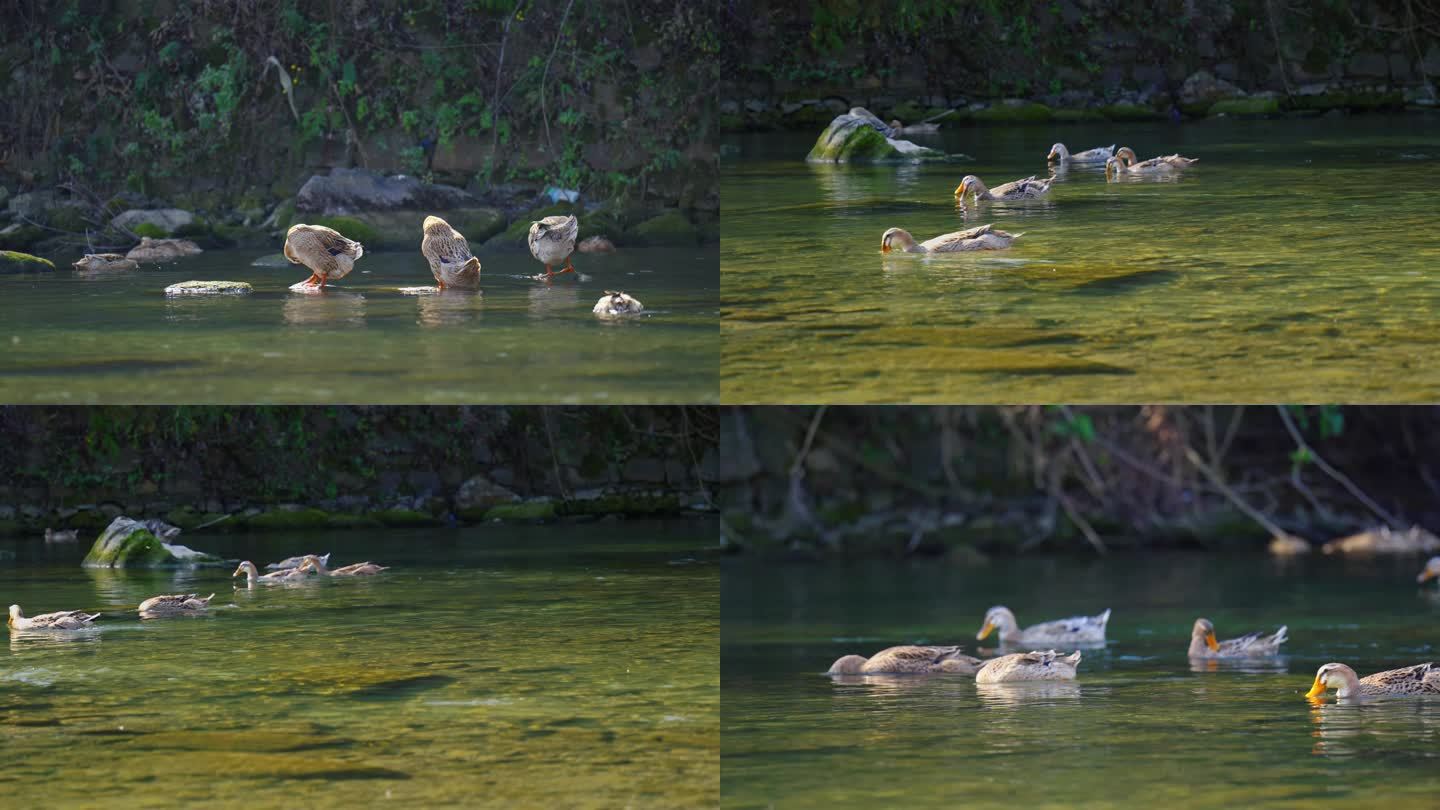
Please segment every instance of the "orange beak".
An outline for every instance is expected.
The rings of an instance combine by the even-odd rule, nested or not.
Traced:
[[[983,640],[995,629],[995,625],[993,623],[986,621],[976,636],[977,640]]]
[[[1310,690],[1306,693],[1305,697],[1312,698],[1323,695],[1326,690],[1325,686],[1319,677],[1317,676]]]
[[[887,253],[891,251],[891,246],[888,241],[882,243],[882,247],[881,249],[882,253]]]
[[[1219,646],[1213,631],[1206,634],[1206,645],[1213,651],[1218,651]]]
[[[1057,153],[1056,152],[1052,150],[1047,156],[1047,160],[1056,158],[1057,157]]]
[[[962,183],[955,191],[954,194],[955,196],[963,198],[967,192],[965,184]]]
[[[1417,583],[1422,583],[1427,581],[1440,575],[1436,573],[1433,569],[1427,568],[1418,576]]]

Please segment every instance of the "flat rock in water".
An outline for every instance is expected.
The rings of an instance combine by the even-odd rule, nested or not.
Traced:
[[[251,284],[245,282],[225,281],[192,281],[177,283],[166,287],[164,291],[167,296],[195,295],[236,294],[247,294],[253,292],[253,288]]]
[[[153,225],[168,233],[172,233],[179,228],[194,223],[194,216],[191,212],[180,209],[169,208],[167,209],[131,209],[116,215],[110,223],[114,226],[131,230],[143,224]]]

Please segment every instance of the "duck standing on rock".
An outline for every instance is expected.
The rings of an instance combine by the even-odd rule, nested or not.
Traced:
[[[142,602],[137,609],[141,618],[152,618],[178,615],[195,614],[205,611],[215,594],[203,598],[193,594],[164,595],[153,597]]]
[[[444,220],[435,216],[427,216],[423,224],[422,254],[426,257],[440,290],[449,287],[478,289],[480,281],[481,265],[479,259],[473,256],[463,235],[454,229]]]
[[[558,274],[551,267],[564,263],[559,273],[575,272],[571,258],[575,248],[578,235],[578,218],[572,216],[549,216],[532,223],[528,237],[528,244],[532,255],[546,267],[546,281]]]
[[[19,631],[36,630],[74,630],[88,628],[101,613],[88,614],[83,611],[65,611],[43,614],[28,618],[24,616],[19,606],[13,604],[9,607],[8,626],[13,630]]]
[[[363,256],[363,246],[358,242],[348,239],[333,229],[318,225],[296,224],[289,229],[284,247],[284,254],[291,263],[304,266],[311,271],[311,277],[300,284],[307,286],[316,286],[322,291],[327,281],[341,279],[353,270],[355,261]]]

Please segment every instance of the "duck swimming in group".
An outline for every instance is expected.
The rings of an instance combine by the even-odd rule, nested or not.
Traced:
[[[54,612],[25,618],[19,606],[13,604],[9,606],[8,627],[17,631],[44,630],[75,630],[89,628],[95,619],[99,617],[101,613],[89,614],[79,610]]]
[[[206,610],[215,594],[202,598],[197,594],[164,595],[153,597],[142,602],[138,608],[139,615],[143,618],[153,618],[157,617],[200,613]]]
[[[423,224],[423,235],[420,252],[425,256],[440,289],[449,287],[466,288],[479,288],[481,267],[480,262],[470,251],[468,243],[461,233],[455,230],[444,220],[435,216],[427,216]]]
[[[266,564],[266,569],[270,571],[289,569],[297,569],[307,556],[315,556],[323,563],[328,563],[330,556],[330,552],[323,555],[303,555],[290,557],[275,563]]]
[[[1252,658],[1278,655],[1280,646],[1287,640],[1287,626],[1282,626],[1274,633],[1269,635],[1259,632],[1252,633],[1233,639],[1217,642],[1213,623],[1204,618],[1198,618],[1192,627],[1192,636],[1188,652],[1189,658]]]
[[[1111,614],[1109,609],[1095,616],[1074,617],[1046,622],[1020,629],[1012,611],[1005,606],[994,606],[986,612],[982,627],[976,636],[977,640],[983,640],[993,631],[998,630],[1001,644],[1063,644],[1105,642],[1106,625]]]
[[[1103,163],[1114,155],[1116,148],[1114,144],[1107,147],[1098,147],[1075,153],[1070,153],[1064,144],[1056,142],[1052,147],[1047,156],[1047,160],[1056,160],[1062,163],[1070,162],[1075,163]]]
[[[364,255],[361,243],[347,238],[331,228],[319,225],[297,224],[289,228],[284,246],[284,255],[291,263],[304,266],[311,271],[311,277],[299,284],[323,290],[327,282],[343,278],[353,270],[355,262]]]
[[[1033,176],[1001,185],[992,189],[987,187],[976,175],[968,175],[962,179],[961,183],[954,191],[955,197],[963,203],[967,195],[973,194],[976,201],[985,200],[994,200],[1007,201],[1039,198],[1049,193],[1052,183],[1051,179],[1040,180]]]
[[[923,646],[908,645],[887,648],[867,658],[857,655],[846,655],[834,662],[827,674],[922,674],[941,673],[974,674],[984,661],[980,659],[961,654],[959,646]]]
[[[1077,650],[1068,656],[1063,656],[1053,650],[1011,654],[992,659],[984,663],[976,673],[976,682],[981,684],[1026,681],[1073,681],[1076,677],[1078,664],[1081,659],[1081,652]]]
[[[887,253],[897,249],[904,252],[917,253],[940,253],[1006,249],[1010,247],[1014,240],[1022,237],[1023,233],[1012,234],[1008,232],[994,229],[993,225],[989,224],[966,230],[944,234],[917,244],[909,232],[900,228],[889,228],[882,236],[881,252]]]
[[[1423,583],[1432,578],[1440,578],[1440,555],[1430,559],[1417,577],[1417,583]]]
[[[1335,688],[1338,698],[1407,697],[1440,697],[1440,664],[1429,662],[1392,670],[1384,671],[1360,678],[1352,668],[1344,664],[1331,662],[1320,667],[1311,688],[1306,694],[1307,699],[1322,697],[1328,688]]]
[[[572,216],[549,216],[532,223],[528,237],[528,244],[533,256],[546,266],[545,280],[549,280],[558,274],[551,267],[564,263],[559,273],[575,272],[572,261],[578,235],[578,219]]]
[[[249,561],[243,561],[237,566],[236,570],[232,573],[232,577],[243,574],[247,577],[247,585],[253,585],[257,583],[277,583],[307,578],[308,574],[302,567],[280,569],[270,573],[260,575],[255,565]]]
[[[349,565],[334,569],[328,569],[318,557],[311,555],[304,558],[298,570],[302,572],[312,571],[325,576],[344,576],[373,575],[389,569],[387,566],[382,566],[368,561]]]
[[[1175,154],[1153,158],[1143,161],[1138,161],[1135,152],[1128,147],[1120,147],[1111,158],[1105,160],[1107,178],[1112,175],[1129,174],[1133,175],[1168,174],[1192,165],[1199,160]]]
[[[95,272],[135,270],[139,263],[120,254],[107,253],[103,254],[86,254],[72,265],[75,270],[83,272]]]

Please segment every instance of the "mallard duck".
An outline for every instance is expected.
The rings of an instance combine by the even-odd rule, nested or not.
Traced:
[[[272,571],[292,569],[297,569],[307,556],[316,556],[319,561],[327,564],[330,557],[330,552],[323,555],[306,555],[294,556],[275,563],[271,563],[266,566],[267,570]]]
[[[194,613],[206,610],[215,593],[203,598],[194,593],[188,594],[155,596],[142,602],[138,608],[139,615],[143,618]]]
[[[897,248],[903,252],[921,253],[963,252],[985,250],[997,250],[1009,248],[1014,240],[1022,237],[1023,233],[1014,234],[994,229],[993,225],[989,224],[963,231],[944,234],[917,244],[910,232],[899,228],[890,228],[883,234],[881,251],[887,253]]]
[[[1135,152],[1130,147],[1121,147],[1115,151],[1114,157],[1128,166],[1137,166],[1143,163],[1162,163],[1181,170],[1195,163],[1199,160],[1193,159],[1174,154],[1154,158],[1141,162]]]
[[[1055,143],[1047,156],[1047,160],[1056,160],[1060,162],[1089,163],[1102,163],[1114,155],[1116,148],[1114,144],[1107,147],[1099,147],[1071,154],[1063,143]]]
[[[560,272],[575,272],[571,258],[574,251],[578,234],[578,219],[573,216],[551,216],[532,223],[529,231],[528,242],[532,255],[546,267],[546,280],[557,274],[551,268],[555,265],[564,264]]]
[[[12,604],[9,608],[8,626],[16,631],[35,630],[66,630],[83,629],[90,626],[101,614],[88,614],[83,611],[65,611],[48,613],[28,618],[24,616],[19,606]]]
[[[1216,641],[1213,623],[1204,618],[1198,618],[1192,628],[1192,636],[1188,652],[1189,658],[1251,658],[1277,655],[1281,644],[1288,640],[1286,635],[1287,627],[1282,625],[1272,636],[1257,632],[1221,642]]]
[[[1199,160],[1184,157],[1177,154],[1153,158],[1135,163],[1135,153],[1127,147],[1121,147],[1114,156],[1106,160],[1106,172],[1107,178],[1112,175],[1129,174],[1133,175],[1168,174],[1187,167]]]
[[[301,567],[278,570],[261,576],[252,562],[243,560],[232,574],[232,577],[244,574],[247,579],[247,584],[252,585],[258,582],[269,583],[282,582],[306,578],[307,574]]]
[[[1386,526],[1382,526],[1326,543],[1320,548],[1324,554],[1344,553],[1349,554],[1404,554],[1433,553],[1440,550],[1440,539],[1421,527],[1415,525],[1404,531],[1395,531]]]
[[[847,655],[837,660],[829,669],[828,674],[916,674],[941,673],[974,674],[983,661],[977,658],[960,654],[959,646],[918,646],[908,645],[887,648],[868,658],[857,655]]]
[[[1272,555],[1281,556],[1290,556],[1310,553],[1311,549],[1310,544],[1303,539],[1289,534],[1281,534],[1274,536],[1268,546],[1268,550]]]
[[[636,299],[623,292],[606,290],[604,296],[599,299],[592,309],[593,313],[602,318],[618,318],[642,314],[644,306]]]
[[[1039,180],[1034,176],[1004,184],[990,189],[977,176],[967,175],[953,193],[962,203],[968,194],[974,194],[976,200],[998,200],[1005,201],[1038,198],[1048,193],[1052,183],[1051,179]]]
[[[940,124],[929,122],[923,122],[906,126],[901,123],[898,119],[890,120],[889,126],[893,134],[908,135],[916,135],[933,134],[938,132],[940,128]]]
[[[120,271],[133,270],[138,267],[138,263],[120,254],[107,253],[105,254],[86,254],[72,265],[75,270],[85,272]]]
[[[156,239],[149,237],[142,237],[140,244],[134,247],[126,254],[126,258],[137,262],[148,261],[155,262],[172,260],[202,253],[202,249],[193,241],[181,239]]]
[[[358,563],[330,570],[317,557],[309,555],[302,562],[299,571],[314,571],[322,575],[335,576],[375,575],[389,568],[369,562]]]
[[[302,265],[311,270],[311,277],[301,284],[323,288],[328,281],[341,279],[353,270],[355,261],[363,256],[363,246],[358,242],[348,239],[336,231],[325,226],[301,224],[296,224],[289,229],[284,246],[284,255],[293,264]]]
[[[1417,583],[1423,583],[1432,578],[1440,578],[1440,556],[1436,556],[1431,558],[1417,577]]]
[[[44,542],[48,544],[62,544],[73,543],[78,540],[78,530],[56,530],[47,528],[44,533]]]
[[[986,612],[981,630],[977,633],[976,640],[983,640],[994,630],[999,630],[999,640],[1003,643],[1035,644],[1101,642],[1105,640],[1106,626],[1111,613],[1109,609],[1095,616],[1074,617],[1037,624],[1021,630],[1014,615],[1006,606],[994,606]]]
[[[1360,679],[1351,667],[1340,663],[1328,663],[1319,668],[1311,688],[1306,694],[1307,698],[1321,697],[1329,687],[1335,687],[1339,698],[1358,697],[1408,696],[1440,696],[1440,666],[1432,661],[1412,666],[1376,673]]]
[[[1069,656],[1062,656],[1054,650],[1005,655],[985,662],[976,673],[976,683],[996,683],[1022,681],[1048,681],[1061,680],[1070,681],[1075,679],[1077,667],[1081,659],[1081,652],[1077,650]]]
[[[473,256],[463,235],[439,217],[427,216],[423,224],[423,236],[421,249],[440,288],[452,287],[475,288],[479,287],[481,267],[479,260]]]

